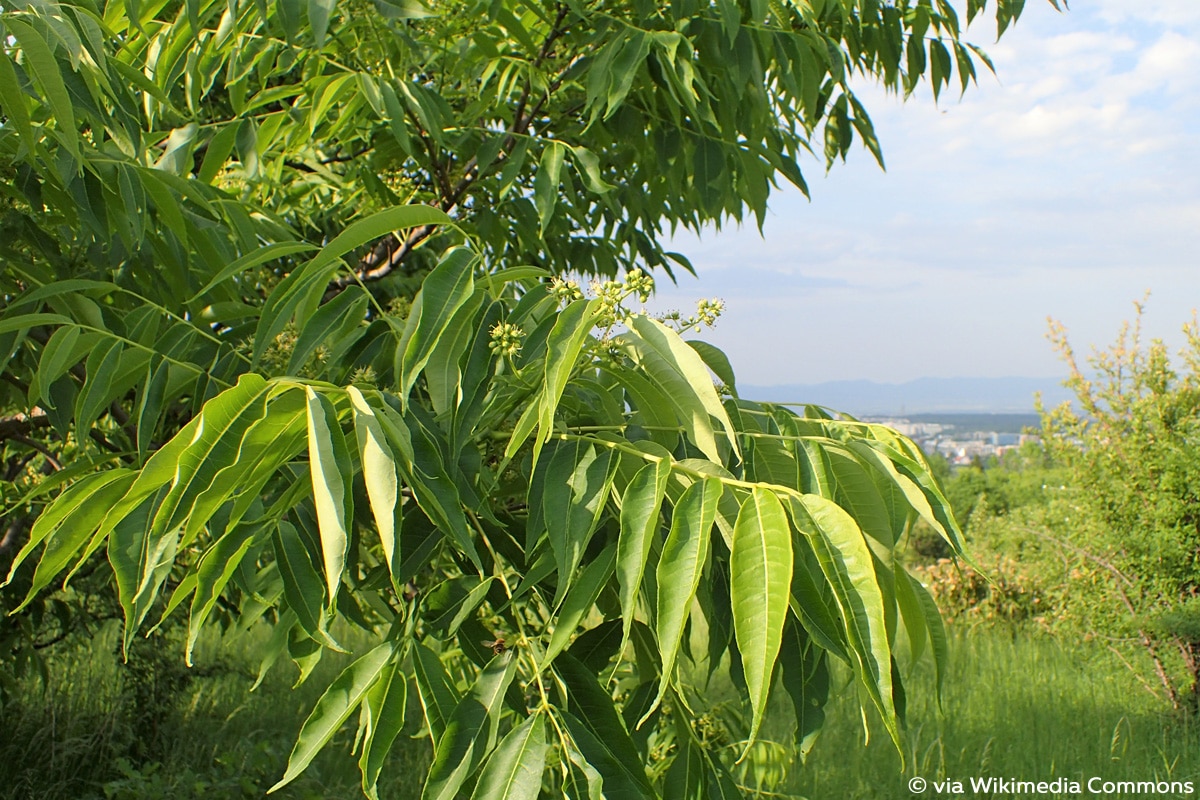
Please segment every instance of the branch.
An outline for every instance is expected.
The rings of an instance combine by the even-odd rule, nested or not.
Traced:
[[[45,412],[40,408],[34,408],[29,415],[21,413],[5,417],[0,417],[0,441],[23,437],[35,429],[49,426],[50,421]]]
[[[55,455],[44,445],[36,441],[25,436],[11,436],[12,440],[25,445],[38,452],[45,458],[47,463],[56,471],[62,470],[62,464]]]
[[[378,241],[360,261],[356,275],[342,276],[332,281],[326,294],[326,299],[355,283],[378,280],[390,274],[416,247],[433,233],[437,226],[427,225],[409,231],[402,240],[394,233],[388,234]],[[552,93],[563,83],[565,71],[549,83],[545,93],[532,108],[528,108],[532,87],[527,81],[517,102],[512,125],[507,132],[496,157],[489,166],[495,168],[507,159],[517,138],[525,134],[542,109]],[[448,214],[460,205],[464,197],[481,176],[477,156],[472,156],[464,166],[462,178],[451,188],[447,188],[448,177],[431,151],[432,172],[440,197],[437,207]],[[567,32],[566,19],[570,11],[566,5],[559,4],[556,17],[532,65],[537,68],[552,54],[553,45]]]

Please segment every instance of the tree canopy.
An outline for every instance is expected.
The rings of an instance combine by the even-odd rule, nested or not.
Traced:
[[[895,556],[918,517],[961,553],[959,528],[920,448],[884,427],[740,399],[730,363],[715,347],[680,337],[716,313],[709,305],[688,321],[653,319],[637,307],[653,289],[648,270],[689,264],[664,250],[666,232],[762,214],[778,176],[804,187],[796,158],[815,146],[833,163],[859,138],[879,157],[869,119],[849,86],[856,74],[909,94],[924,80],[939,94],[956,74],[965,90],[982,55],[961,41],[959,17],[947,2],[466,2],[133,2],[6,5],[0,66],[0,166],[4,179],[0,336],[6,558],[13,555],[3,602],[17,615],[4,647],[28,656],[51,608],[66,627],[83,578],[110,574],[129,642],[148,627],[180,621],[187,655],[206,626],[271,626],[263,671],[287,654],[304,676],[356,626],[373,642],[331,684],[300,732],[284,784],[357,712],[364,791],[372,795],[386,754],[416,702],[434,752],[425,797],[572,797],[737,796],[729,766],[753,745],[773,690],[791,697],[802,753],[820,728],[833,659],[841,661],[898,744],[904,712],[903,679],[893,652],[902,627],[915,657],[929,647],[942,670],[946,643],[933,601]],[[743,697],[746,712],[716,721],[700,687],[725,680]],[[995,9],[1001,33],[1022,8],[1011,0]],[[586,297],[566,273],[600,275]]]

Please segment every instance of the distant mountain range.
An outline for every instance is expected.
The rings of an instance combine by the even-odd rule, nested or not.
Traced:
[[[1034,410],[1034,394],[1040,391],[1048,407],[1071,399],[1071,393],[1054,378],[1001,377],[997,378],[920,378],[905,383],[891,384],[862,380],[768,386],[738,385],[738,392],[744,398],[767,401],[813,403],[856,415],[879,415],[926,414],[942,412],[981,413],[1026,413]]]

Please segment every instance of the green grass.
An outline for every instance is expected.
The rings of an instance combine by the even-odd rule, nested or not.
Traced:
[[[786,776],[773,792],[816,799],[912,798],[906,784],[912,775],[937,780],[992,776],[1019,779],[1191,780],[1200,788],[1200,723],[1170,714],[1121,667],[1082,644],[1066,647],[1049,639],[980,628],[952,638],[952,663],[941,713],[934,698],[932,668],[926,658],[909,688],[909,720],[903,772],[898,754],[880,725],[871,720],[868,745],[851,685],[831,699],[826,726],[806,765],[795,764],[787,751],[766,745],[758,773]],[[180,647],[135,651],[142,669],[123,667],[116,655],[116,632],[110,628],[88,643],[66,644],[51,655],[49,689],[27,680],[28,689],[0,713],[0,797],[24,798],[130,798],[258,798],[281,776],[296,732],[320,691],[347,659],[326,657],[309,683],[293,689],[294,668],[278,665],[259,689],[248,695],[264,633],[202,642],[194,671],[184,669]],[[360,798],[351,724],[296,782],[273,798]],[[430,755],[426,739],[400,739],[379,787],[382,798],[417,798]],[[782,702],[764,732],[779,743],[789,740],[790,714]],[[413,698],[406,733],[414,736],[421,727]],[[948,796],[928,790],[923,797]]]
[[[324,687],[349,660],[326,655],[308,683],[293,689],[296,670],[282,658],[257,690],[249,694],[259,664],[253,653],[265,640],[265,631],[202,641],[192,671],[183,666],[182,646],[136,649],[129,668],[117,657],[117,631],[110,627],[88,642],[63,643],[49,655],[50,679],[45,689],[33,679],[22,682],[26,690],[0,712],[0,796],[17,800],[183,798],[218,800],[260,797],[281,777],[297,731]],[[350,755],[354,733],[352,725],[343,730],[297,781],[272,796],[280,799],[362,797],[356,759]],[[380,786],[381,798],[417,797],[429,758],[427,739],[394,749]],[[418,710],[410,709],[409,734],[419,729]]]
[[[806,765],[794,769],[788,792],[812,798],[912,798],[907,786],[910,778],[918,775],[928,780],[960,779],[970,795],[969,777],[1052,781],[1060,777],[1081,782],[1087,796],[1087,779],[1098,776],[1106,780],[1191,780],[1200,791],[1200,722],[1170,713],[1169,708],[1140,687],[1125,669],[1084,644],[1066,646],[1047,638],[981,628],[952,638],[952,666],[946,678],[942,710],[938,710],[929,663],[921,664],[909,691],[908,728],[903,772],[899,755],[881,726],[871,720],[869,745],[863,746],[864,729],[852,688],[841,692],[828,709],[827,724]],[[939,796],[930,787],[923,796]]]

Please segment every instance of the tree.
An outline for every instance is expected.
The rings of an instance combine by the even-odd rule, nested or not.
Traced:
[[[1049,336],[1071,370],[1067,385],[1075,392],[1078,408],[1066,404],[1042,413],[1047,446],[1067,466],[1074,507],[1083,514],[1065,535],[1068,550],[1079,563],[1074,574],[1090,588],[1084,609],[1073,610],[1088,619],[1094,630],[1127,650],[1129,645],[1145,654],[1172,705],[1196,708],[1200,700],[1200,455],[1200,331],[1195,320],[1184,327],[1186,342],[1178,368],[1172,365],[1169,350],[1160,339],[1144,345],[1140,336],[1142,306],[1139,302],[1134,325],[1124,325],[1115,344],[1089,357],[1090,373],[1082,371],[1062,325],[1053,322]]]
[[[843,661],[897,743],[903,714],[902,678],[891,650],[902,625],[917,656],[928,642],[942,670],[946,643],[933,601],[893,556],[918,517],[960,551],[958,527],[919,447],[882,427],[740,399],[729,361],[714,347],[679,336],[715,313],[711,305],[672,327],[635,310],[653,283],[637,266],[689,265],[663,250],[663,229],[761,215],[777,172],[803,186],[795,157],[821,129],[828,161],[845,156],[856,133],[879,157],[869,120],[847,83],[855,71],[908,94],[926,76],[936,95],[957,71],[964,90],[976,68],[948,3],[491,3],[220,3],[38,4],[5,10],[0,82],[5,193],[0,351],[4,372],[3,454],[13,483],[5,486],[9,593],[17,618],[107,561],[130,642],[149,622],[187,615],[187,652],[206,625],[262,622],[275,630],[263,669],[286,651],[305,673],[351,624],[378,642],[335,679],[303,727],[282,783],[292,779],[355,711],[359,712],[364,790],[371,795],[414,685],[435,754],[425,796],[535,797],[543,784],[557,795],[655,796],[668,783],[695,796],[735,796],[720,738],[694,724],[702,680],[719,674],[742,688],[749,710],[744,730],[719,732],[749,748],[775,685],[793,698],[802,753],[820,728],[832,657]],[[571,271],[608,276],[588,297],[559,275]],[[1000,32],[1018,15],[1020,2],[998,4]]]

